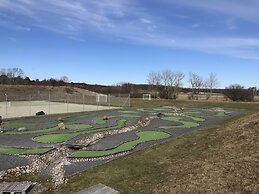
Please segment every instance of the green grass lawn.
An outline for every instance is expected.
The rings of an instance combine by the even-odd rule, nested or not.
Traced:
[[[141,143],[149,141],[154,140],[164,139],[170,137],[170,135],[166,133],[162,132],[154,131],[142,131],[144,132],[139,132],[136,134],[139,138],[135,140],[124,143],[120,145],[119,146],[109,150],[97,150],[99,151],[91,150],[81,150],[74,153],[73,153],[72,157],[97,157],[110,155],[118,153],[132,150],[134,147]]]
[[[115,129],[124,127],[127,121],[128,120],[121,119],[116,121],[116,125],[114,126],[109,127],[105,128],[96,129],[84,131],[77,132],[73,132],[58,134],[48,134],[35,137],[33,139],[38,142],[45,143],[58,143],[62,142],[67,141],[79,135],[87,134],[89,133],[105,131]]]
[[[51,150],[52,148],[39,147],[31,148],[22,148],[8,147],[0,146],[0,154],[7,154],[14,155],[12,154],[21,155],[36,155],[43,154]]]

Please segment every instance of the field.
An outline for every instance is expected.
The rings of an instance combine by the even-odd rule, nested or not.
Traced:
[[[258,139],[258,123],[255,122],[259,115],[257,113],[240,118],[248,110],[258,111],[258,106],[247,104],[214,104],[196,103],[189,104],[185,102],[185,109],[181,110],[167,105],[172,105],[172,101],[157,101],[147,102],[140,107],[141,101],[136,100],[132,103],[135,108],[119,110],[112,110],[84,113],[65,114],[61,117],[66,126],[66,130],[57,130],[57,116],[53,116],[34,118],[23,118],[4,122],[2,126],[5,130],[0,136],[0,172],[3,180],[22,180],[28,178],[44,182],[50,190],[56,187],[55,192],[66,193],[72,193],[91,185],[101,182],[115,188],[123,193],[171,193],[188,192],[203,193],[220,191],[229,193],[239,191],[255,191],[259,188],[255,183],[258,171],[252,169],[256,167],[255,158],[259,157],[256,151],[256,136]],[[240,172],[247,186],[238,185],[239,177],[230,178]],[[18,166],[22,166],[18,177],[13,175],[17,173],[14,169]],[[247,174],[243,171],[242,162],[246,163]],[[244,152],[240,153],[235,149],[244,149]],[[225,108],[211,108],[217,105]],[[105,114],[109,120],[102,119]],[[178,101],[177,106],[184,105]],[[254,180],[248,178],[254,176]],[[225,184],[224,180],[230,181]]]

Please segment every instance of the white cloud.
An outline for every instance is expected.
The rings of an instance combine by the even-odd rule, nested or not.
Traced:
[[[141,22],[144,23],[149,24],[153,22],[149,20],[144,18],[141,18]]]
[[[179,25],[174,24],[174,22],[169,23],[165,22],[167,19],[148,10],[139,5],[137,1],[129,0],[100,0],[96,1],[86,0],[76,0],[72,1],[68,0],[12,0],[0,0],[0,10],[13,14],[17,17],[21,16],[27,18],[28,22],[32,26],[26,26],[23,24],[16,24],[12,18],[5,17],[7,20],[4,24],[0,17],[0,25],[8,26],[9,24],[13,25],[16,30],[30,31],[34,26],[38,27],[62,34],[73,40],[84,41],[84,34],[90,31],[100,33],[121,41],[126,40],[135,43],[174,48],[190,49],[208,53],[222,54],[242,58],[258,59],[259,53],[259,40],[256,38],[223,37],[217,36],[199,37],[197,34],[192,36],[192,31]],[[160,1],[172,4],[177,4],[205,11],[209,11],[229,15],[230,20],[225,23],[226,27],[231,30],[236,29],[235,17],[237,17],[252,21],[259,21],[258,8],[259,2],[252,0],[230,0],[226,1],[222,0],[215,1],[201,0],[198,2],[195,0],[175,0],[173,1],[165,0]],[[188,20],[193,19],[189,15],[183,14],[175,14],[177,18]],[[193,25],[190,23],[189,27],[197,28],[202,25],[196,21],[192,21]],[[191,37],[183,37],[182,32],[186,34],[191,34]]]
[[[16,25],[16,29],[22,31],[29,31],[27,32],[31,31],[31,28],[23,26],[18,25],[17,27]]]
[[[178,5],[189,7],[205,11],[206,12],[213,12],[227,15],[255,22],[259,22],[259,13],[258,15],[259,1],[257,0],[218,0],[214,1],[208,0],[198,0],[200,1],[194,0],[160,0],[163,2],[173,5],[177,4]]]

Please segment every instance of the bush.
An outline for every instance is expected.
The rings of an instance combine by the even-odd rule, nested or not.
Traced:
[[[253,101],[254,99],[254,92],[252,90],[246,89],[242,86],[238,84],[234,84],[227,87],[226,88],[224,92],[224,95],[233,101]]]

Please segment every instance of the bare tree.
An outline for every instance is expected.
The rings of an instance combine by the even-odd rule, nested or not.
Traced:
[[[159,89],[160,84],[161,85],[162,76],[160,72],[156,72],[155,75],[154,79],[156,87],[156,97],[158,97],[159,90],[158,92]]]
[[[149,73],[147,79],[149,85],[151,85],[151,90],[153,94],[154,85],[155,85],[156,76],[156,72],[153,71]]]
[[[0,72],[0,75],[6,75],[7,73],[6,74],[6,69],[2,68]]]
[[[219,82],[217,76],[217,74],[216,73],[212,73],[212,71],[209,75],[209,77],[206,82],[206,86],[210,89],[210,93],[212,93],[212,90],[217,87],[218,87]]]
[[[24,77],[24,73],[22,69],[18,68],[9,68],[6,70],[6,74],[9,78],[20,77]]]
[[[204,86],[210,90],[210,94],[207,95],[207,100],[210,98],[212,93],[213,89],[217,87],[219,83],[217,78],[217,74],[216,73],[212,73],[212,71],[209,75],[208,79],[206,80],[204,84],[206,85]]]
[[[162,78],[164,85],[164,97],[170,98],[168,97],[170,97],[170,93],[172,85],[170,84],[172,79],[173,79],[174,75],[174,72],[170,71],[172,70],[167,69],[163,71],[162,74]]]
[[[173,94],[175,98],[176,98],[178,94],[178,90],[179,88],[182,84],[182,80],[183,80],[185,76],[184,73],[180,72],[178,72],[174,74],[174,78],[175,76],[174,81],[175,79],[174,83],[175,81],[174,86],[174,90]]]
[[[69,83],[70,82],[70,78],[69,80],[68,76],[62,76],[60,79],[60,81],[62,81],[66,83]]]
[[[171,70],[167,69],[163,71],[162,74],[162,79],[165,87],[165,91],[168,85],[169,87],[169,81],[172,76],[173,72]]]
[[[197,98],[198,100],[198,95],[201,87],[204,86],[204,82],[202,77],[197,74],[190,72],[189,75],[189,79],[188,81],[190,82],[192,89],[192,94],[193,92],[192,96],[192,98],[195,93],[197,94]]]

